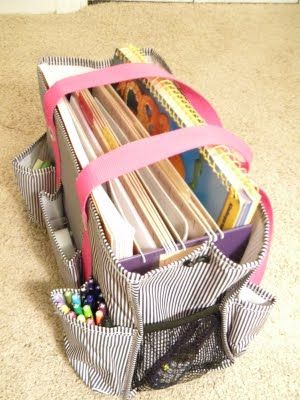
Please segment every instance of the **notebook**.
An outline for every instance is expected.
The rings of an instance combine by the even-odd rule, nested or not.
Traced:
[[[179,156],[170,159],[174,166],[189,185],[209,213],[222,229],[228,229],[250,222],[259,203],[260,196],[255,186],[249,178],[233,160],[235,156],[222,148],[207,148],[200,151],[197,149],[183,153]],[[123,82],[114,86],[116,90],[151,135],[173,130],[180,127],[202,125],[204,121],[179,90],[173,82],[163,79],[144,79],[135,81]],[[130,46],[115,50],[114,63],[133,62],[152,62],[145,56],[142,51],[134,46]]]

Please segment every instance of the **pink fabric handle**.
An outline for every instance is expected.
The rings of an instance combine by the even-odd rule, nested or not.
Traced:
[[[252,156],[250,149],[243,141],[223,128],[211,125],[205,125],[200,127],[194,127],[184,128],[161,134],[152,136],[129,143],[115,149],[90,162],[85,168],[81,170],[76,179],[76,187],[84,222],[86,225],[86,205],[88,197],[94,188],[108,181],[159,161],[195,148],[214,145],[225,145],[239,153],[250,163]]]
[[[180,89],[199,114],[203,117],[205,121],[209,124],[221,126],[220,120],[216,112],[206,99],[199,94],[193,89],[184,83],[177,79],[170,73],[155,64],[136,63],[128,63],[113,66],[65,78],[55,83],[45,94],[43,100],[43,105],[46,122],[52,139],[52,145],[56,166],[56,184],[59,188],[61,177],[60,154],[57,140],[56,129],[53,117],[55,108],[58,103],[64,96],[73,92],[88,88],[116,83],[136,79],[156,77],[169,79],[177,83]]]
[[[81,209],[84,229],[82,248],[84,275],[85,279],[89,278],[92,273],[92,257],[88,232],[87,227],[87,218],[86,207],[88,198],[94,188],[102,184],[115,178],[172,156],[198,147],[223,144],[243,155],[246,160],[250,163],[252,155],[248,146],[240,139],[231,133],[220,127],[211,125],[205,125],[200,127],[192,127],[180,129],[170,132],[138,140],[119,147],[99,157],[88,164],[78,175],[76,181],[76,189]]]
[[[179,80],[175,78],[169,73],[155,64],[122,64],[66,78],[54,84],[45,94],[43,101],[44,110],[46,121],[52,140],[52,145],[56,166],[56,180],[57,188],[60,184],[61,176],[60,155],[53,115],[56,106],[59,101],[64,96],[75,91],[97,86],[112,84],[124,81],[145,78],[158,77],[172,80],[178,84],[179,88],[183,94],[199,114],[208,124],[221,126],[220,119],[210,103],[193,89]],[[84,230],[82,247],[83,257],[86,273],[91,274],[91,252],[88,231]],[[273,228],[273,217],[271,205],[266,195],[262,191],[262,202],[268,215],[270,223],[270,241]],[[263,263],[252,277],[252,281],[259,283],[263,275],[265,269],[267,258],[266,256]],[[248,148],[243,147],[236,150],[242,153],[245,159],[244,167],[249,170],[251,158],[251,154]],[[86,214],[85,207],[82,207],[84,218],[86,222]],[[171,132],[174,143],[177,139],[173,136],[175,132]],[[211,137],[210,144],[217,144]],[[114,151],[127,152],[121,148]],[[89,196],[83,191],[81,197]],[[183,152],[183,148],[179,150],[176,154]],[[120,175],[127,172],[119,171]],[[157,148],[163,148],[162,143]],[[226,141],[222,141],[221,144],[226,144]],[[100,158],[107,157],[109,153]],[[162,139],[162,134],[157,136]],[[199,147],[202,145],[196,145],[193,147]],[[105,161],[98,162],[105,164]]]

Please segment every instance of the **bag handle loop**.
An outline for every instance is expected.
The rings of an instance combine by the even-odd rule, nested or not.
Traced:
[[[43,100],[43,107],[47,125],[51,137],[56,166],[56,186],[60,186],[61,176],[60,155],[55,124],[53,117],[55,108],[60,100],[66,95],[79,90],[131,80],[146,78],[163,78],[171,80],[176,83],[183,94],[199,114],[210,125],[199,127],[185,128],[133,142],[107,153],[95,160],[82,170],[78,176],[76,182],[77,193],[80,201],[84,227],[82,249],[84,267],[87,277],[91,268],[91,250],[87,227],[86,206],[87,199],[93,188],[108,180],[171,156],[193,148],[212,145],[225,145],[241,154],[244,159],[243,167],[249,171],[252,156],[250,148],[242,141],[221,127],[221,122],[216,112],[206,99],[189,86],[177,79],[171,74],[155,64],[133,63],[121,64],[65,78],[55,83],[45,94]],[[273,228],[273,217],[271,204],[265,193],[261,191],[263,204],[269,219],[270,227],[270,241]],[[252,281],[259,283],[263,275],[266,265],[266,256],[264,261],[255,273]],[[155,152],[152,158],[147,156],[148,164],[143,161],[136,155],[150,154],[149,147]],[[119,162],[120,159],[126,160],[120,166]],[[126,161],[131,154],[130,164]],[[99,171],[106,171],[102,176]]]
[[[117,83],[131,80],[154,77],[168,79],[177,83],[181,91],[196,110],[208,124],[221,126],[220,120],[216,112],[206,99],[189,86],[177,79],[171,74],[156,64],[134,63],[127,63],[104,68],[68,77],[58,81],[48,89],[43,98],[43,106],[46,122],[52,141],[52,146],[56,167],[56,186],[59,187],[61,179],[60,152],[57,139],[57,135],[54,120],[54,110],[58,103],[64,96],[73,92],[89,88]]]

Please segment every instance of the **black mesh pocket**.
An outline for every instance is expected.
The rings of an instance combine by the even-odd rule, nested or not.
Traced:
[[[219,311],[215,306],[202,311],[179,320],[145,326],[143,343],[139,351],[133,383],[133,388],[145,389],[149,388],[156,389],[164,388],[180,382],[189,380],[202,375],[212,369],[228,366],[231,362],[227,357],[223,349],[221,337],[221,318]]]

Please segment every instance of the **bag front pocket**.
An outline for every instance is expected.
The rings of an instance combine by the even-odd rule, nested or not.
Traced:
[[[247,286],[243,287],[237,295],[229,296],[228,300],[225,303],[222,312],[224,323],[226,339],[230,350],[233,356],[239,356],[245,351],[250,343],[261,329],[265,322],[275,302],[275,297],[269,293],[254,284],[248,284]]]
[[[138,355],[136,368],[133,383],[133,388],[148,388],[159,389],[167,387],[181,381],[185,381],[200,376],[213,369],[229,366],[232,362],[226,355],[223,349],[221,337],[221,319],[218,307],[214,306],[175,321],[169,321],[144,326],[144,339]]]
[[[87,385],[94,391],[115,395],[122,395],[129,398],[133,371],[133,367],[139,343],[139,336],[136,329],[124,327],[114,327],[110,328],[98,326],[90,326],[85,323],[81,323],[76,320],[72,320],[69,316],[64,314],[59,308],[59,304],[56,298],[57,294],[63,295],[64,289],[52,290],[51,297],[53,302],[57,310],[63,326],[65,337],[64,343],[67,357],[70,363],[76,372],[84,382]],[[74,293],[79,293],[78,290],[70,290]]]
[[[25,203],[30,219],[35,223],[41,226],[44,226],[43,218],[39,202],[39,193],[44,190],[48,193],[55,193],[55,167],[51,165],[45,168],[34,169],[33,167],[37,160],[40,159],[46,161],[50,160],[50,155],[47,142],[46,133],[36,141],[36,142],[26,149],[20,154],[14,158],[12,162],[18,186]]]
[[[40,203],[42,212],[47,230],[62,279],[67,287],[76,288],[80,286],[81,282],[81,251],[75,249],[72,238],[72,235],[68,225],[68,221],[64,213],[63,200],[63,194],[61,189],[60,191],[52,195],[42,192],[40,194]]]
[[[144,324],[148,324],[171,319],[175,316],[178,318],[185,316],[189,310],[195,310],[204,309],[216,304],[224,293],[231,287],[244,279],[251,274],[255,267],[255,263],[249,263],[241,265],[232,261],[219,251],[213,243],[205,242],[196,250],[184,258],[165,267],[161,267],[146,274],[141,279],[140,292],[141,312]]]

